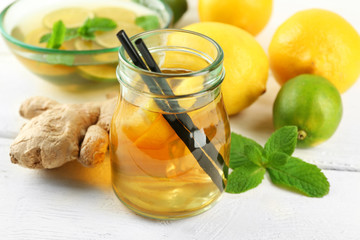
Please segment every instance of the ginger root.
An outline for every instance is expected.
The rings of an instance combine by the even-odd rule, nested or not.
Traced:
[[[10,156],[12,162],[28,168],[41,169],[45,168],[48,169],[59,167],[68,162],[76,160],[86,166],[93,166],[104,161],[109,142],[109,138],[108,134],[110,126],[111,118],[115,108],[117,99],[113,98],[102,102],[87,103],[81,104],[61,104],[55,101],[45,97],[32,97],[24,102],[20,108],[20,116],[31,120],[22,126],[18,135],[15,139],[10,148]]]

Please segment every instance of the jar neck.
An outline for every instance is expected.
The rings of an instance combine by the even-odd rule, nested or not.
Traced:
[[[221,91],[219,84],[213,88],[206,91],[188,95],[175,96],[163,95],[157,95],[149,93],[138,91],[133,88],[123,84],[120,85],[122,100],[145,109],[149,111],[163,113],[165,114],[170,113],[182,113],[202,108],[215,100],[219,95]]]
[[[184,111],[183,106],[197,108],[207,104],[216,98],[220,91],[220,85],[224,78],[225,73],[223,67],[223,52],[219,45],[211,39],[203,35],[189,31],[181,30],[168,29],[166,30],[158,30],[142,33],[131,38],[132,42],[142,37],[150,52],[160,68],[162,73],[151,72],[134,66],[122,47],[119,49],[119,57],[120,61],[117,71],[117,76],[122,87],[123,98],[133,103],[135,99],[153,99],[160,108],[166,112],[179,112]],[[168,101],[168,108],[161,106],[160,101]],[[195,102],[200,104],[190,104]],[[175,102],[179,102],[178,106]]]

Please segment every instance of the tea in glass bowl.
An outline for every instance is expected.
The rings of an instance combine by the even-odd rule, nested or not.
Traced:
[[[131,35],[147,30],[158,28],[166,28],[171,24],[172,13],[169,7],[160,0],[143,0],[139,1],[127,0],[105,0],[101,1],[89,0],[78,0],[74,1],[66,0],[47,1],[35,0],[22,0],[14,2],[0,13],[0,30],[8,45],[17,58],[32,72],[53,83],[64,86],[76,86],[84,84],[105,83],[116,83],[116,66],[118,62],[117,52],[120,45],[116,38],[116,34],[120,29],[124,29]]]

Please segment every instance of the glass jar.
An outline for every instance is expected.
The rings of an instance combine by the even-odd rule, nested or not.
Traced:
[[[168,29],[145,32],[130,38],[133,43],[138,39],[142,38],[163,73],[152,72],[135,67],[122,46],[119,50],[119,64],[117,70],[117,76],[120,83],[120,97],[111,123],[110,140],[110,155],[112,167],[112,182],[115,193],[125,205],[140,215],[158,219],[177,219],[195,215],[204,211],[219,199],[226,185],[223,169],[227,169],[229,162],[230,140],[230,130],[228,118],[224,106],[220,86],[224,78],[223,51],[215,41],[201,34],[183,30]]]

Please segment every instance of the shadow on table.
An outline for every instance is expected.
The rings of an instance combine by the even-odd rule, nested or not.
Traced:
[[[76,161],[70,162],[59,168],[48,170],[43,171],[42,174],[43,177],[55,184],[61,185],[74,188],[83,188],[81,189],[95,188],[105,190],[111,190],[111,173],[110,160],[108,156],[105,161],[97,166],[92,168],[85,167]]]
[[[269,92],[259,98],[255,103],[239,113],[239,114],[230,117],[230,121],[231,125],[233,131],[246,137],[252,138],[255,140],[266,140],[274,131],[272,115],[273,94],[274,93]]]

